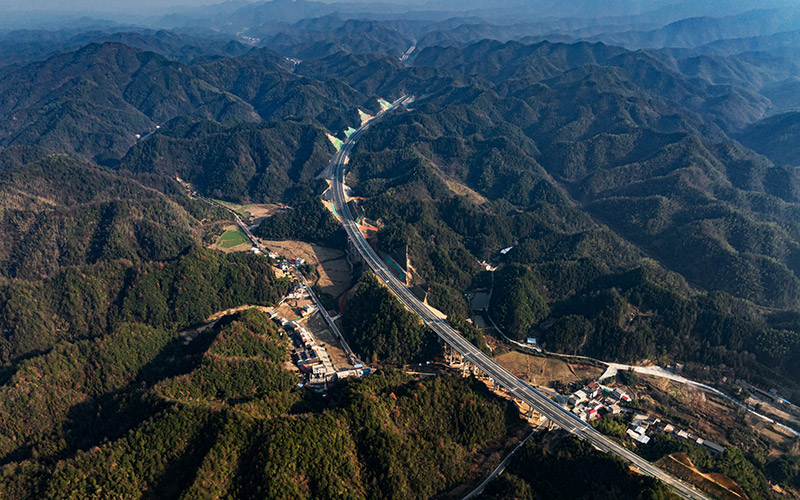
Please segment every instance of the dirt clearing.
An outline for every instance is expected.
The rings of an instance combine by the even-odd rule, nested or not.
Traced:
[[[319,344],[323,345],[326,349],[329,355],[334,368],[338,370],[351,369],[352,367],[344,351],[341,347],[338,341],[330,330],[327,324],[321,314],[317,312],[312,315],[304,322],[304,326],[313,334]]]
[[[639,377],[646,389],[644,398],[652,399],[655,407],[661,406],[672,409],[688,421],[693,432],[706,439],[723,443],[727,441],[728,430],[742,424],[736,408],[716,395],[705,391],[697,387],[658,377],[651,377],[640,375]],[[670,415],[662,415],[653,409],[653,413],[670,420]]]
[[[271,251],[287,258],[303,258],[308,263],[316,265],[319,276],[318,280],[313,284],[318,287],[321,292],[337,298],[353,285],[350,266],[343,251],[303,242],[290,240],[282,241],[270,241],[262,240],[263,244]]]
[[[264,219],[270,217],[283,209],[277,205],[271,204],[249,204],[241,207],[237,212],[241,213],[250,219],[250,224],[258,225]]]
[[[551,387],[556,383],[566,383],[582,381],[588,378],[596,378],[603,372],[602,368],[587,365],[571,364],[562,360],[531,355],[515,351],[511,351],[495,357],[496,361],[515,375],[533,384]]]

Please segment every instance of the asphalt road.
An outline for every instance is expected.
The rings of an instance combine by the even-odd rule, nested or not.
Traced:
[[[649,462],[614,442],[525,382],[519,379],[497,363],[464,338],[445,321],[436,316],[409,291],[385,266],[380,258],[363,237],[347,205],[344,190],[345,163],[354,145],[375,119],[363,125],[347,139],[338,153],[333,156],[327,173],[332,174],[332,201],[351,242],[372,270],[407,308],[416,314],[453,349],[503,387],[514,397],[525,402],[561,428],[591,443],[602,452],[611,453],[631,463],[642,473],[657,478],[665,483],[677,494],[685,499],[700,500],[710,500],[706,496],[688,485],[669,475]],[[378,114],[378,118],[402,105],[404,97],[394,102],[394,109]]]

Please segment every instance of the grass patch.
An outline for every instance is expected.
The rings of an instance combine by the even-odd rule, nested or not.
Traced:
[[[222,235],[217,242],[217,245],[222,248],[231,248],[243,244],[249,243],[248,238],[244,234],[237,230],[229,230]]]

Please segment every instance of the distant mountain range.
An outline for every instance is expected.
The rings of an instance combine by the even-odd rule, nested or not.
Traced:
[[[195,65],[187,66],[159,55],[116,42],[91,43],[75,52],[62,53],[43,61],[12,69],[0,76],[0,112],[9,117],[0,128],[0,145],[34,144],[102,161],[119,159],[136,141],[172,119],[181,116],[213,120],[227,124],[243,122],[309,117],[335,129],[357,121],[357,106],[371,111],[377,104],[347,86],[334,82],[318,82],[293,75],[285,70],[291,63],[265,49],[247,51],[248,58],[207,59]]]

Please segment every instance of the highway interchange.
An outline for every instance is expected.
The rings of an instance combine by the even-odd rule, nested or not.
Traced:
[[[370,268],[408,309],[416,314],[447,344],[498,384],[505,388],[513,397],[524,402],[563,429],[589,442],[599,450],[616,455],[632,464],[642,473],[657,478],[665,483],[682,498],[696,500],[709,500],[705,495],[666,473],[654,465],[618,444],[575,416],[569,411],[508,371],[486,355],[462,336],[445,321],[436,316],[431,310],[414,296],[409,289],[389,271],[361,233],[348,206],[344,188],[345,169],[352,148],[375,119],[363,124],[345,141],[340,150],[332,158],[326,173],[331,177],[332,202],[350,241]],[[407,102],[406,96],[393,102],[393,107],[379,114],[376,119]]]

